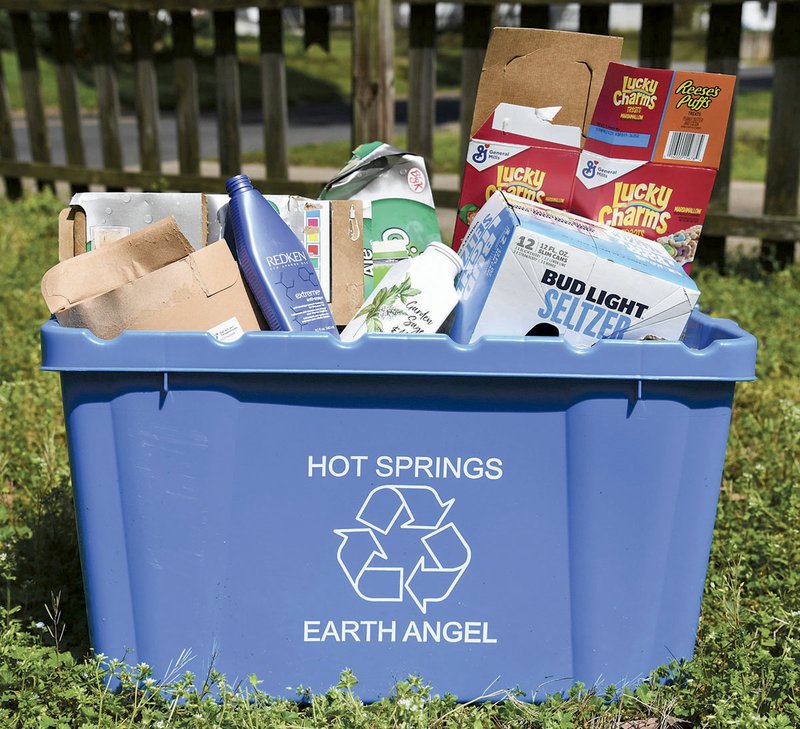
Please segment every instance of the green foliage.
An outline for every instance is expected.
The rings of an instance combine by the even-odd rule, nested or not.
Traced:
[[[38,371],[38,326],[48,316],[39,293],[39,277],[56,260],[56,200],[45,193],[14,203],[0,200],[0,300],[4,314],[0,358],[0,726],[13,728],[160,727],[352,727],[382,729],[391,727],[576,729],[741,728],[789,729],[800,725],[800,462],[800,343],[793,325],[800,310],[800,267],[766,276],[744,259],[727,278],[706,270],[697,274],[705,309],[732,318],[759,336],[758,382],[738,385],[696,653],[692,662],[662,667],[636,689],[611,687],[602,694],[578,684],[565,696],[528,696],[518,691],[496,691],[479,704],[459,705],[453,695],[434,696],[422,677],[399,680],[385,699],[367,707],[357,698],[358,678],[345,669],[336,688],[298,686],[295,701],[269,698],[260,691],[257,674],[235,684],[213,669],[199,678],[186,671],[188,656],[175,656],[175,668],[168,677],[154,677],[149,666],[91,656],[87,639],[58,378]]]

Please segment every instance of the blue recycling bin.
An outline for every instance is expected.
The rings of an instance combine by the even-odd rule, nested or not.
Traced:
[[[360,679],[355,691],[368,702],[386,696],[395,681],[417,673],[439,691],[472,701],[490,690],[519,687],[531,698],[566,689],[576,680],[595,686],[633,684],[659,665],[693,653],[736,381],[754,379],[756,340],[733,323],[693,313],[684,343],[605,341],[588,350],[576,350],[559,339],[488,338],[466,347],[444,337],[371,336],[347,345],[327,335],[252,333],[231,344],[220,344],[204,333],[128,332],[109,342],[50,321],[42,327],[43,369],[60,371],[92,645],[98,653],[149,663],[160,676],[186,650],[194,656],[187,668],[202,677],[211,660],[232,682],[256,672],[266,693],[292,697],[294,685],[324,692],[347,666]]]

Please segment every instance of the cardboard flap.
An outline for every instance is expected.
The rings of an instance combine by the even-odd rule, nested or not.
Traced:
[[[85,213],[81,208],[69,207],[62,210],[59,215],[59,230],[58,234],[59,252],[59,261],[63,261],[86,251],[86,218]]]
[[[488,121],[480,128],[474,137],[482,140],[526,145],[533,141],[537,141],[570,148],[581,148],[581,131],[579,127],[563,125],[548,121],[546,112],[551,109],[540,109],[507,103],[500,103]]]
[[[513,104],[535,106],[562,106],[561,110],[557,116],[558,123],[583,128],[590,120],[587,110],[593,72],[589,63],[571,58],[569,53],[543,49],[512,59],[503,69],[500,90],[502,101]]]
[[[226,240],[220,240],[195,252],[188,260],[198,283],[205,294],[210,297],[235,285],[240,278],[239,270],[235,264],[231,266],[232,258]]]
[[[535,107],[561,106],[562,110],[557,117],[558,124],[578,126],[585,131],[589,124],[608,64],[620,58],[623,38],[557,31],[521,28],[495,28],[491,35],[480,80],[472,123],[472,136],[498,105],[503,102]]]
[[[114,289],[187,256],[193,249],[181,232],[174,217],[170,216],[136,233],[109,244],[97,251],[62,261],[48,271],[42,279],[41,290],[49,309],[53,313]]]

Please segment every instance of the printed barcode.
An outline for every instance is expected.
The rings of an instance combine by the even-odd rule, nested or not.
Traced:
[[[670,131],[668,136],[663,157],[666,159],[672,159],[692,161],[702,161],[709,138],[709,134]]]

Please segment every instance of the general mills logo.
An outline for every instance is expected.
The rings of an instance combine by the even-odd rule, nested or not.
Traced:
[[[488,151],[489,145],[487,144],[479,144],[477,147],[476,152],[472,155],[472,159],[474,163],[480,164],[486,161],[488,154],[487,149]]]
[[[356,517],[357,527],[333,530],[342,540],[338,548],[337,559],[345,575],[358,597],[369,602],[403,602],[408,597],[424,615],[430,603],[441,602],[450,595],[471,562],[471,549],[453,522],[445,520],[456,499],[443,501],[433,487],[384,485],[373,489],[367,496]]]
[[[588,160],[586,165],[581,171],[581,173],[585,178],[590,179],[594,177],[597,169],[597,161]]]

